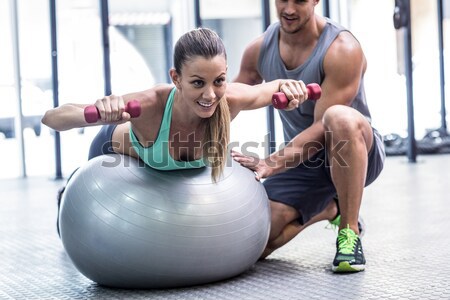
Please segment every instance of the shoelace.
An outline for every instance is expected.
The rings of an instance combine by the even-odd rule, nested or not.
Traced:
[[[350,229],[348,224],[347,223],[347,228],[345,228],[339,231],[338,240],[338,242],[339,252],[343,254],[352,254],[354,250],[355,245],[358,238],[354,231]]]

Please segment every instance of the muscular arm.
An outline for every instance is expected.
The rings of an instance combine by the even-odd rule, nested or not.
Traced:
[[[349,32],[342,32],[332,45],[324,59],[324,68],[325,78],[321,86],[322,90],[321,100],[316,105],[314,115],[315,122],[321,121],[324,113],[328,108],[334,105],[351,105],[357,94],[366,66],[366,61],[360,45],[356,39]]]
[[[266,176],[281,172],[290,167],[294,167],[311,157],[324,147],[325,143],[325,130],[322,119],[326,110],[333,105],[350,105],[357,94],[361,79],[366,67],[366,61],[360,45],[352,35],[347,32],[343,32],[338,37],[327,52],[324,61],[324,66],[325,78],[321,86],[322,90],[322,95],[319,101],[316,103],[314,115],[314,123],[308,128],[296,136],[284,149],[274,153],[265,159],[265,163],[270,167]]]
[[[238,82],[247,84],[252,85],[258,84],[264,82],[258,71],[258,66],[257,68],[258,63],[260,48],[263,40],[263,36],[261,36],[249,44],[245,50],[241,61],[239,73],[233,82]]]

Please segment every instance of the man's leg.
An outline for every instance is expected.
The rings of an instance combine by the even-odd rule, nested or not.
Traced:
[[[337,211],[337,207],[335,201],[329,201],[329,203],[323,211],[316,215],[303,225],[298,222],[299,214],[296,209],[288,205],[274,201],[270,201],[271,213],[271,227],[268,244],[267,243],[266,248],[261,256],[261,259],[265,258],[274,251],[287,243],[291,240],[305,228],[317,222],[325,220],[331,220],[336,217]]]
[[[329,159],[332,180],[336,188],[339,200],[339,205],[341,216],[341,222],[340,229],[344,228],[348,225],[355,233],[359,234],[358,225],[358,217],[364,188],[366,179],[368,160],[368,155],[373,143],[373,132],[371,127],[367,120],[357,111],[346,106],[333,106],[327,110],[324,116],[324,124],[327,131],[331,133],[331,139],[327,140],[328,159]],[[339,149],[338,153],[332,152]],[[342,147],[337,146],[341,143]]]
[[[358,221],[359,211],[362,199],[363,191],[365,185],[368,165],[368,155],[373,143],[373,131],[367,120],[358,112],[350,107],[337,105],[330,108],[325,112],[323,120],[326,131],[331,135],[326,137],[328,161],[330,165],[330,173],[338,195],[340,212],[341,216],[340,227],[337,240],[337,251],[332,267],[333,272],[350,272],[361,271],[365,269],[365,260],[359,236]]]

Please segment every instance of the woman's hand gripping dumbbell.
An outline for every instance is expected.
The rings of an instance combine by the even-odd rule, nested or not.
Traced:
[[[273,106],[277,109],[285,109],[288,105],[289,101],[286,96],[283,92],[278,92],[273,94],[272,101]],[[318,100],[321,96],[321,90],[320,86],[316,83],[311,83],[306,86],[308,93],[308,99],[313,100]]]
[[[101,118],[100,113],[95,105],[91,105],[84,108],[84,116],[87,123],[94,123],[98,121]],[[125,112],[129,113],[131,117],[131,118],[135,118],[139,116],[141,113],[141,107],[139,101],[135,100],[132,100],[126,103]]]

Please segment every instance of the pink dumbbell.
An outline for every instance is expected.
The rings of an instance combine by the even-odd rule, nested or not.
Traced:
[[[97,122],[100,118],[100,114],[95,105],[92,105],[85,107],[84,112],[85,119],[87,123],[93,123]],[[137,100],[132,100],[126,103],[125,112],[129,113],[130,114],[132,118],[138,117],[141,113],[141,109],[140,102]]]
[[[273,106],[277,109],[283,109],[287,107],[289,101],[286,96],[283,92],[278,92],[273,94],[272,101]],[[306,87],[308,91],[308,99],[313,100],[318,100],[321,96],[321,87],[316,83],[311,83],[306,86]]]

